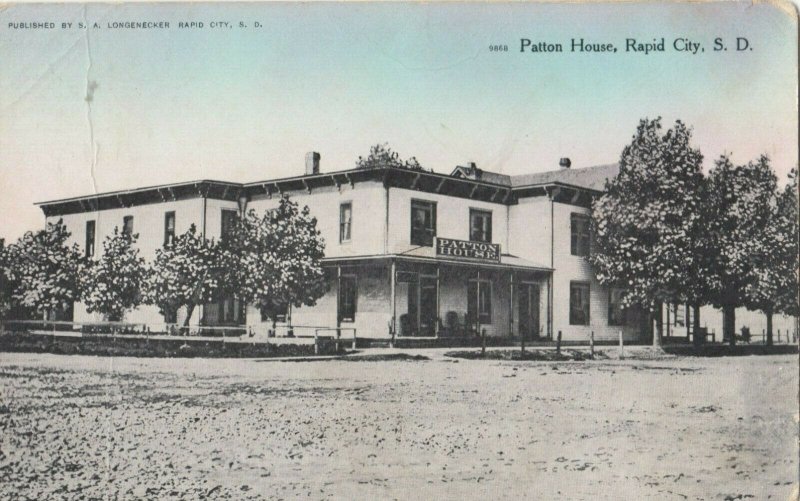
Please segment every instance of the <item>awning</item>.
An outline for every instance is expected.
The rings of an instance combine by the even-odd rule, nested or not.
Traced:
[[[326,264],[352,264],[360,262],[391,260],[432,264],[443,264],[469,267],[543,272],[552,273],[553,269],[548,266],[537,263],[515,256],[507,254],[502,254],[499,262],[495,261],[437,256],[433,247],[416,247],[404,252],[389,254],[330,257],[322,260]]]

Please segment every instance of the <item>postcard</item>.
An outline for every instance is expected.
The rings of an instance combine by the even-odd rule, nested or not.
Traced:
[[[798,330],[798,16],[795,4],[775,2],[237,2],[3,4],[0,13],[0,499],[707,499],[798,499]]]

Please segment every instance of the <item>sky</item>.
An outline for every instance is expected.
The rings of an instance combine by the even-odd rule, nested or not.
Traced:
[[[386,142],[404,157],[415,156],[424,167],[446,173],[470,160],[485,170],[519,174],[557,169],[560,157],[570,157],[574,168],[616,162],[641,118],[662,116],[667,127],[678,118],[693,127],[694,144],[703,151],[706,170],[724,152],[742,164],[766,152],[782,180],[798,159],[797,18],[770,3],[537,4],[497,3],[360,3],[11,5],[0,11],[0,218],[0,238],[12,240],[44,223],[36,202],[165,183],[210,179],[246,182],[302,174],[305,152],[319,151],[322,171],[348,169],[375,144]],[[569,51],[572,38],[616,45],[617,53],[574,53]],[[664,38],[667,51],[645,54],[625,51],[625,38],[648,42]],[[563,53],[521,53],[521,38],[563,44]],[[170,29],[113,29],[107,24],[134,21],[169,21]],[[695,55],[671,50],[676,37],[700,42],[706,50]],[[19,22],[55,22],[56,29],[21,29],[12,27]],[[246,28],[211,28],[211,22],[245,23]],[[746,37],[752,50],[735,51],[736,37]],[[179,29],[178,21],[205,23],[203,29]],[[729,50],[713,52],[716,37],[722,38]],[[509,51],[491,52],[490,45],[507,45]],[[77,29],[77,22],[88,22],[90,29]],[[72,29],[60,29],[63,22],[73,22]]]

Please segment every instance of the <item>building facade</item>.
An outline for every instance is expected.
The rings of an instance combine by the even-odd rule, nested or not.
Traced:
[[[320,155],[310,152],[301,176],[243,184],[203,180],[39,203],[49,223],[62,219],[73,239],[92,257],[102,252],[102,240],[117,227],[136,233],[143,257],[153,260],[157,249],[194,224],[205,237],[220,239],[227,225],[244,210],[265,211],[276,207],[282,194],[311,210],[324,239],[328,292],[312,307],[295,308],[279,319],[282,325],[356,328],[359,337],[387,338],[393,330],[398,336],[433,337],[468,335],[485,330],[488,335],[528,339],[555,338],[560,331],[564,340],[586,341],[593,331],[596,340],[617,339],[621,331],[627,342],[642,339],[642,316],[620,308],[621,291],[602,287],[595,279],[586,258],[589,250],[589,212],[592,198],[601,193],[606,179],[617,174],[616,164],[573,170],[565,158],[557,170],[518,177],[482,171],[473,164],[458,167],[448,174],[392,168],[320,172]],[[249,325],[258,331],[267,329],[273,321],[233,298],[204,306],[189,320],[196,325]],[[127,314],[125,321],[156,324],[185,320],[181,311],[177,318],[165,319],[154,306],[144,306]],[[75,322],[102,321],[77,303],[72,314]]]

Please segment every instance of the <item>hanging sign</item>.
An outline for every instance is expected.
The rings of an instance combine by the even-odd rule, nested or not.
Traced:
[[[440,238],[436,238],[436,255],[446,257],[465,258],[486,261],[500,262],[500,245],[489,243]]]

